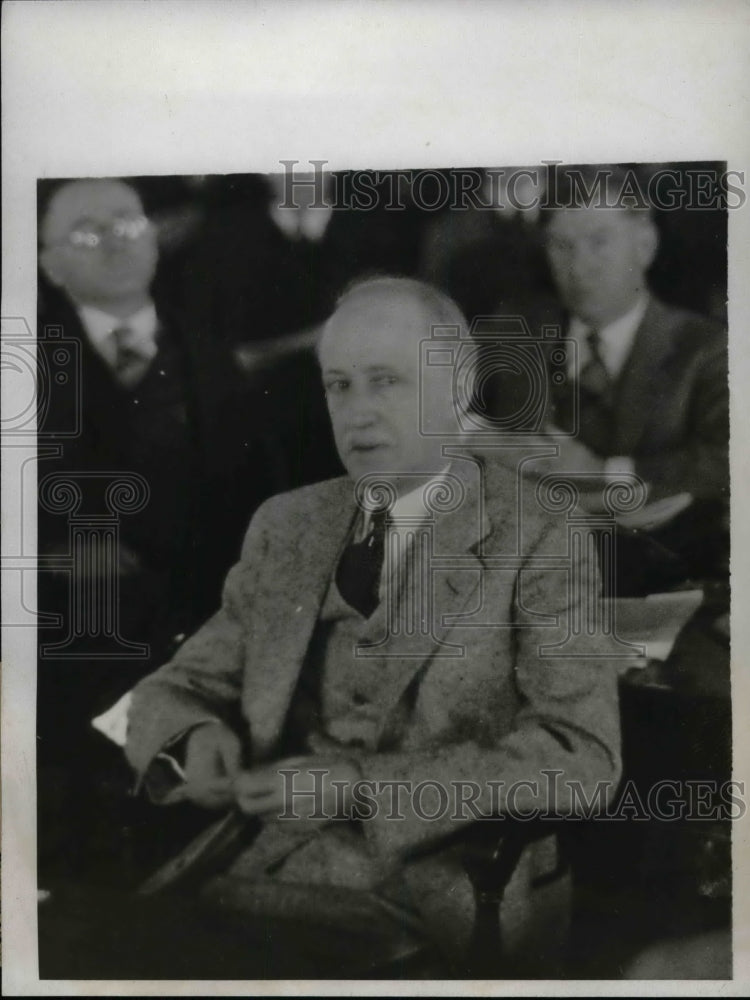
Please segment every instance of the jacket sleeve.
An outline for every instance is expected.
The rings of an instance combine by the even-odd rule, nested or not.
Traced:
[[[480,790],[472,805],[476,816],[489,817],[506,813],[568,815],[577,813],[593,800],[601,806],[613,796],[620,776],[620,730],[616,667],[606,655],[616,651],[603,633],[588,637],[576,656],[555,656],[551,646],[564,640],[572,621],[581,609],[581,595],[593,588],[598,595],[598,570],[582,553],[573,563],[571,575],[544,566],[553,527],[536,545],[537,560],[532,553],[518,577],[523,579],[521,604],[538,612],[557,614],[557,628],[517,628],[514,677],[521,705],[510,731],[499,733],[493,745],[481,745],[472,739],[423,751],[396,752],[361,756],[358,761],[364,780],[408,782],[411,789],[426,781],[417,816],[409,793],[402,797],[404,819],[387,818],[395,796],[392,788],[376,795],[377,815],[363,824],[367,836],[387,866],[415,850],[428,850],[472,821],[472,811],[455,809],[458,782]],[[443,809],[447,793],[449,809]]]
[[[252,598],[259,571],[265,559],[266,540],[264,507],[255,514],[247,533],[240,560],[230,571],[225,582],[221,609],[183,644],[172,660],[139,683],[134,690],[129,714],[125,754],[139,776],[143,776],[158,753],[186,731],[206,721],[217,719],[231,726],[238,717],[244,670],[245,635]]]
[[[684,399],[686,428],[684,443],[676,447],[659,449],[635,457],[635,470],[651,487],[651,498],[656,499],[682,492],[689,492],[696,498],[726,497],[729,483],[729,404],[726,345],[722,343],[709,351],[703,351],[696,357],[694,380],[688,397]]]

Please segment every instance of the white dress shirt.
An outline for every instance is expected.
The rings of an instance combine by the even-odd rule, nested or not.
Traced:
[[[154,303],[150,301],[130,317],[115,317],[95,307],[84,305],[77,309],[86,334],[93,348],[111,369],[115,369],[117,360],[117,345],[113,335],[115,330],[126,327],[132,332],[128,343],[146,360],[151,361],[157,353],[156,335],[160,327]]]
[[[649,300],[647,294],[642,294],[626,313],[610,323],[597,329],[601,359],[611,379],[616,380],[622,371],[629,355],[638,329],[642,322],[647,309]],[[571,350],[568,361],[568,374],[576,377],[591,359],[591,353],[587,338],[593,327],[574,315],[571,320],[568,336],[577,342],[577,358]]]
[[[407,550],[408,538],[432,513],[425,503],[425,498],[445,480],[450,467],[448,464],[441,472],[413,490],[397,498],[389,512],[389,532],[396,532],[400,537],[401,543],[398,547],[399,564],[391,565],[392,573],[397,572]],[[371,512],[364,510],[356,536],[357,540],[365,539],[369,531]],[[382,600],[388,567],[388,560],[384,560],[383,567],[381,572],[380,593]]]
[[[431,512],[425,504],[425,498],[446,479],[450,466],[446,465],[442,471],[413,490],[396,499],[392,507],[388,512],[391,528],[402,533],[413,528],[415,522],[426,520]],[[368,535],[371,516],[370,510],[363,510],[363,518],[356,536],[361,540]],[[408,525],[403,523],[408,518]]]

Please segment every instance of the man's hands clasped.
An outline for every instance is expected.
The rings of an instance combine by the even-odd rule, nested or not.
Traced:
[[[361,776],[357,766],[349,759],[311,755],[295,757],[248,769],[243,769],[241,743],[235,733],[221,723],[212,721],[199,726],[190,734],[186,745],[184,798],[204,808],[217,809],[236,804],[243,813],[269,821],[297,819],[314,824],[349,815],[352,803],[351,787]]]
[[[235,801],[234,784],[241,769],[242,747],[237,735],[221,723],[213,721],[196,726],[187,740],[184,770],[185,778],[185,798],[197,805],[207,808],[218,809],[231,805]]]

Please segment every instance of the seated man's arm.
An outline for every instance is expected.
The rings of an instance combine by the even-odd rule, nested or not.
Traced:
[[[729,481],[729,421],[726,341],[712,333],[709,341],[690,357],[688,370],[671,386],[666,374],[663,393],[667,402],[664,430],[680,442],[666,446],[655,444],[652,434],[647,434],[634,454],[606,458],[595,453],[577,436],[564,436],[553,425],[538,434],[528,434],[520,441],[529,460],[522,465],[525,474],[535,477],[551,474],[582,473],[616,482],[619,473],[636,473],[648,486],[648,503],[684,493],[698,499],[725,496]],[[507,453],[499,452],[498,457],[514,467],[518,460],[518,452],[508,448]],[[600,490],[591,491],[592,509],[601,509]],[[534,459],[535,451],[544,456]],[[669,418],[678,425],[673,428]]]
[[[726,347],[720,345],[713,350],[704,352],[696,359],[695,379],[689,399],[684,402],[687,412],[686,443],[676,448],[666,448],[635,457],[635,470],[650,486],[653,499],[683,492],[689,493],[698,498],[710,498],[725,495],[729,482],[729,427],[727,367]]]
[[[263,519],[260,510],[254,518],[247,534],[241,559],[231,570],[225,583],[221,609],[182,645],[173,659],[136,686],[128,715],[128,727],[125,754],[142,780],[157,755],[173,746],[184,755],[189,752],[189,739],[182,746],[182,737],[188,738],[191,731],[206,723],[213,723],[212,728],[231,729],[239,707],[244,669],[244,625],[246,610],[243,606],[252,591],[264,554]]]

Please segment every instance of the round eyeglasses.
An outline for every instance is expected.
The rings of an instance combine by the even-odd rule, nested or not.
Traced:
[[[107,225],[92,225],[80,226],[69,233],[64,243],[77,249],[88,250],[96,250],[107,236],[126,242],[134,242],[141,238],[149,228],[151,224],[147,217],[143,215],[136,216],[124,216],[115,218]]]

